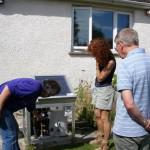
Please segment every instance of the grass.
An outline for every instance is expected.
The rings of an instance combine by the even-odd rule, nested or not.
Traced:
[[[92,145],[85,143],[85,144],[74,147],[70,148],[60,149],[63,150],[93,150],[99,146],[93,145]],[[114,145],[112,140],[110,141],[109,150],[115,150]]]
[[[63,146],[59,147],[61,146],[52,148],[46,149],[49,150],[93,150],[98,146],[94,145],[90,145],[86,143],[82,143],[82,144],[71,145],[67,146]],[[45,150],[44,148],[43,150]]]
[[[87,143],[81,143],[79,144],[75,144],[64,146],[59,146],[55,147],[51,148],[53,147],[46,149],[44,148],[39,150],[93,150],[99,146],[95,145],[91,145]],[[111,138],[109,145],[109,150],[115,150],[113,141]],[[27,149],[28,150],[36,150],[34,146],[30,145]]]
[[[83,144],[81,147],[81,145],[76,147],[71,148],[67,148],[63,150],[92,150],[96,148],[96,146],[95,145]]]

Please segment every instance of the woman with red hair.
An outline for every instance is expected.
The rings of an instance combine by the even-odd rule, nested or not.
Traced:
[[[112,86],[112,80],[113,76],[116,66],[116,62],[114,56],[109,48],[107,41],[102,38],[97,38],[93,40],[89,43],[88,50],[93,56],[96,60],[96,71],[95,86],[93,90],[92,97],[92,104],[93,104],[95,108],[94,112],[96,117],[96,121],[98,130],[97,137],[96,139],[91,141],[90,144],[100,144],[100,148],[96,149],[99,150],[107,150],[109,149],[108,144],[109,139],[111,130],[110,113],[111,109],[112,111],[112,106],[114,95],[114,90]]]

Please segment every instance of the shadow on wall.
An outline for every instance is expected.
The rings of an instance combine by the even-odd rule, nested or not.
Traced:
[[[17,14],[28,15],[48,16],[52,16],[67,17],[71,17],[66,15],[69,15],[66,12],[67,9],[72,9],[69,7],[69,3],[59,1],[41,0],[6,0],[3,2],[5,3],[0,5],[0,14],[7,15],[13,15]],[[71,13],[70,14],[71,16]]]

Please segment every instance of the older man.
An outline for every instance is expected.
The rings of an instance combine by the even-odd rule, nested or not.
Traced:
[[[117,79],[117,88],[120,93],[120,98],[119,96],[117,100],[116,113],[113,130],[113,137],[116,149],[117,150],[137,150],[141,149],[146,150],[150,150],[150,148],[147,144],[144,148],[142,143],[150,141],[149,133],[150,131],[150,74],[150,56],[148,56],[143,48],[139,48],[139,41],[137,32],[134,30],[129,28],[125,28],[118,33],[115,39],[116,45],[116,49],[119,55],[122,59],[120,63],[118,68]]]

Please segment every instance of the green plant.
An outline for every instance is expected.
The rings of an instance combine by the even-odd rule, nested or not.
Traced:
[[[112,124],[113,124],[116,112],[115,113],[116,109],[116,94],[114,97],[113,107],[111,112],[110,117]],[[112,86],[113,86],[115,90],[115,95],[117,92],[116,93],[117,87],[117,76],[115,73],[112,80]]]
[[[112,84],[115,89],[117,85],[117,76],[118,75],[114,74],[112,80]]]
[[[33,145],[28,145],[26,149],[29,150],[36,150],[36,147]]]
[[[94,113],[93,110],[93,105],[91,105],[92,96],[91,93],[91,86],[87,81],[81,80],[78,87],[75,90],[76,96],[77,94],[77,99],[75,104],[76,108],[75,110],[76,114],[77,121],[78,120],[85,120],[89,122],[91,126],[92,124],[93,126],[93,117]]]

